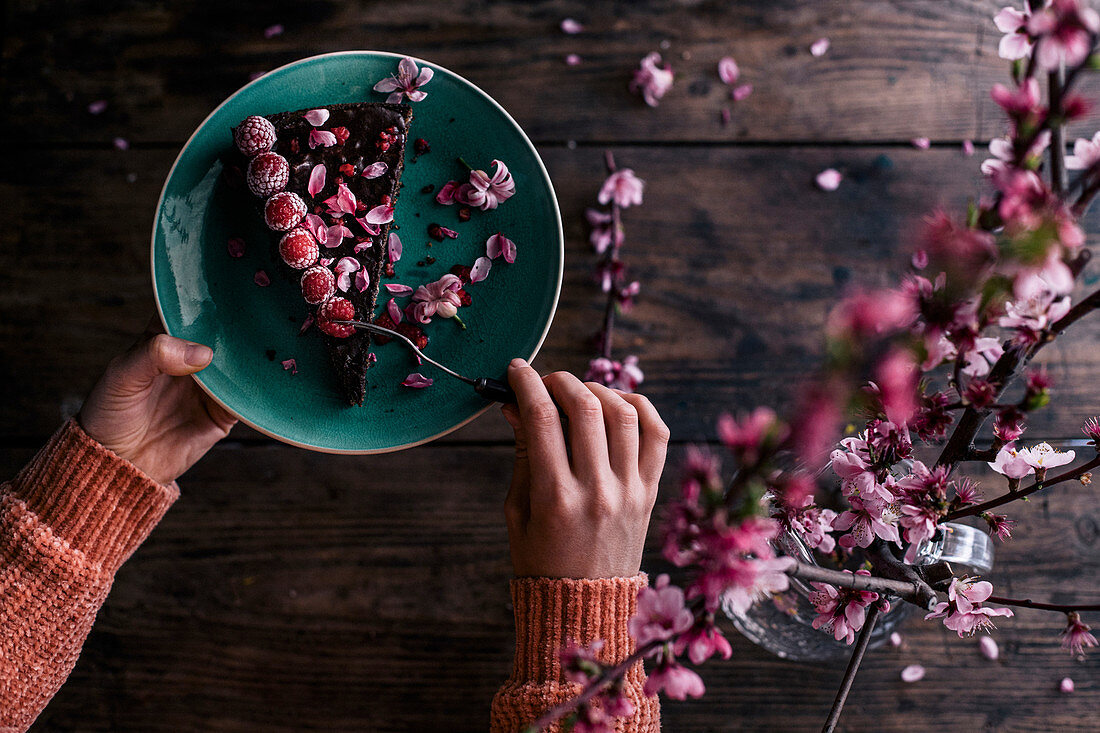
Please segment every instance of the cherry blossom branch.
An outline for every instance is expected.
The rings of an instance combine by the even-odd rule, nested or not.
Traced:
[[[1051,127],[1052,137],[1051,148],[1051,179],[1052,189],[1055,194],[1062,196],[1068,187],[1068,179],[1065,161],[1065,131],[1063,105],[1066,78],[1064,63],[1058,70],[1051,72],[1048,76],[1048,91],[1050,107],[1049,116],[1056,121]]]
[[[864,624],[859,634],[851,657],[829,715],[822,729],[823,733],[832,733],[838,723],[842,710],[870,641],[871,633],[877,622],[881,609],[882,601],[873,604],[868,610]]]
[[[875,576],[858,575],[795,561],[793,565],[785,571],[789,576],[812,582],[821,582],[836,586],[897,596],[905,600],[927,608],[931,608],[920,602],[917,583]]]
[[[1100,604],[1055,604],[1035,602],[1029,599],[1017,599],[994,596],[990,596],[987,601],[999,604],[1013,606],[1067,613],[1075,612],[1100,611]]]
[[[612,338],[617,300],[616,284],[612,282],[605,307],[601,354],[606,359],[611,359],[612,351]],[[619,248],[623,238],[623,230],[621,218],[621,208],[617,202],[612,201],[612,242],[610,246],[610,252],[609,261],[612,268],[619,262]],[[606,152],[606,163],[609,174],[615,172],[616,166],[611,151]]]
[[[977,516],[1003,505],[1025,497],[1042,489],[1064,482],[1078,479],[1092,469],[1100,465],[1100,454],[1088,462],[1051,478],[1041,481],[1037,481],[1027,488],[1011,491],[997,498],[950,512],[939,520],[941,523],[969,516]]]

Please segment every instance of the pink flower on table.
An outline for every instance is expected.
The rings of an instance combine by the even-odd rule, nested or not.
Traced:
[[[414,60],[406,56],[399,62],[397,74],[377,82],[373,87],[374,91],[385,93],[389,92],[386,102],[392,104],[400,103],[404,97],[410,102],[421,102],[427,94],[419,89],[433,78],[434,70],[426,66],[419,70]]]
[[[740,70],[735,60],[729,56],[721,58],[718,64],[718,73],[721,80],[726,84],[731,87],[731,98],[737,101],[741,101],[751,94],[753,88],[751,84],[736,85],[740,77]]]
[[[680,655],[686,649],[693,664],[700,665],[716,653],[724,659],[729,659],[732,654],[732,649],[728,641],[717,627],[711,621],[693,628],[680,636],[674,646],[675,654]]]
[[[926,671],[923,666],[914,664],[906,666],[901,672],[900,676],[902,680],[907,683],[912,683],[917,682],[924,678]]]
[[[1018,449],[1011,443],[1002,447],[993,462],[986,462],[993,470],[1011,479],[1019,479],[1034,472],[1034,467],[1031,463],[1028,449]]]
[[[644,380],[644,374],[638,366],[638,356],[631,355],[620,361],[599,357],[591,360],[585,376],[586,380],[599,382],[614,389],[619,389],[625,392],[633,392]]]
[[[484,211],[495,209],[515,193],[515,183],[507,167],[502,161],[493,159],[492,164],[495,168],[492,177],[480,170],[471,171],[468,183],[461,185],[455,193],[455,200],[470,206],[476,207]],[[442,189],[436,200],[445,203],[439,199],[443,194]]]
[[[1098,643],[1096,638],[1090,633],[1091,627],[1081,621],[1080,616],[1077,612],[1068,612],[1067,617],[1067,626],[1061,633],[1061,646],[1075,656],[1083,655],[1085,647],[1096,647]]]
[[[641,205],[645,181],[636,177],[632,169],[624,168],[611,173],[602,185],[597,197],[599,203],[605,205],[612,201],[623,209],[633,205]]]
[[[736,419],[728,414],[721,415],[718,420],[717,427],[719,438],[729,450],[740,457],[743,463],[754,463],[765,441],[770,439],[781,441],[788,433],[786,426],[779,422],[774,410],[762,405],[747,415],[743,414]]]
[[[1091,140],[1080,138],[1075,141],[1072,155],[1066,156],[1065,161],[1066,168],[1072,170],[1084,170],[1095,166],[1100,160],[1100,132],[1097,132]]]
[[[1074,682],[1071,677],[1066,677],[1061,680],[1059,687],[1060,691],[1065,694],[1070,694],[1074,692],[1075,688]]]
[[[684,592],[679,586],[670,585],[668,574],[663,574],[658,577],[654,586],[641,589],[638,594],[636,613],[628,620],[628,630],[639,649],[653,641],[666,641],[687,631],[694,623],[694,616],[690,609],[686,608]]]
[[[458,276],[447,273],[437,281],[424,285],[419,286],[412,296],[412,316],[418,323],[425,324],[430,323],[433,316],[437,316],[441,318],[451,318],[457,315],[458,309],[461,305],[461,300],[458,292],[462,287],[462,281]]]
[[[845,511],[838,516],[833,525],[834,529],[840,531],[851,530],[848,534],[843,535],[839,541],[841,546],[850,549],[855,546],[867,548],[876,537],[899,544],[901,543],[895,517],[886,503],[869,498],[850,497],[849,502],[852,509]]]
[[[1013,610],[1006,608],[990,608],[982,606],[983,602],[992,595],[992,585],[986,581],[975,581],[969,577],[961,580],[957,577],[952,579],[948,592],[949,601],[939,603],[924,619],[944,618],[944,625],[957,633],[961,637],[969,636],[979,631],[985,631],[994,627],[992,617],[1013,617]]]
[[[653,107],[657,106],[660,100],[671,87],[673,83],[674,73],[669,65],[665,64],[663,68],[659,65],[662,61],[660,53],[652,52],[643,58],[640,64],[640,68],[634,72],[633,78],[629,86],[630,92],[641,93],[647,105]]]
[[[878,593],[847,588],[838,588],[828,584],[815,582],[811,585],[818,590],[808,596],[818,614],[812,623],[813,628],[830,630],[837,641],[844,640],[850,645],[854,642],[856,633],[865,624],[867,607],[879,598]],[[870,576],[870,571],[860,569],[855,574]]]
[[[705,692],[705,685],[697,673],[682,666],[673,660],[666,660],[649,672],[649,676],[645,683],[643,690],[646,695],[653,696],[663,691],[668,697],[678,700],[684,700],[689,696],[695,698],[701,697]]]
[[[1033,42],[1027,31],[1027,25],[1030,18],[1030,11],[1025,0],[1023,11],[1010,7],[1003,7],[994,17],[994,22],[998,30],[1005,34],[1000,41],[998,52],[1000,57],[1009,60],[1015,60],[1028,57],[1032,51]]]
[[[1047,71],[1056,71],[1063,61],[1068,68],[1084,62],[1091,50],[1092,36],[1100,32],[1100,14],[1078,0],[1054,0],[1049,5],[1031,16],[1027,25],[1027,32],[1037,41],[1036,60],[1039,67]]]
[[[823,191],[836,191],[843,178],[841,173],[832,168],[828,168],[819,173],[815,178],[816,185]]]

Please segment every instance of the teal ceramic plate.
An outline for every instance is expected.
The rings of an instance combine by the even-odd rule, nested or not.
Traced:
[[[390,452],[429,441],[467,423],[490,406],[467,385],[442,374],[429,365],[419,366],[405,349],[394,343],[374,348],[380,362],[368,372],[368,395],[362,407],[351,407],[341,401],[329,357],[315,329],[298,335],[307,310],[296,284],[272,258],[269,233],[252,208],[244,207],[222,181],[220,156],[232,145],[230,129],[246,116],[359,101],[384,101],[385,95],[371,91],[376,82],[395,73],[400,55],[365,50],[311,57],[274,70],[239,90],[207,117],[181,151],[164,185],[153,228],[151,257],[154,294],[167,333],[214,347],[214,362],[195,378],[216,401],[263,433],[304,448],[335,453]],[[432,151],[416,158],[410,144],[395,220],[405,249],[394,281],[414,286],[437,279],[455,264],[470,265],[485,252],[485,240],[498,230],[517,243],[518,255],[513,265],[496,258],[487,280],[467,287],[473,302],[461,311],[466,331],[452,320],[435,320],[425,328],[432,339],[426,353],[470,376],[502,377],[512,357],[533,358],[548,331],[560,291],[564,244],[559,210],[548,174],[530,141],[506,111],[469,81],[433,63],[417,60],[435,70],[424,100],[416,103],[410,137],[429,140]],[[516,194],[493,211],[474,211],[469,222],[459,222],[456,208],[438,205],[424,187],[468,178],[457,157],[490,172],[494,157],[507,163],[516,183]],[[427,226],[433,222],[459,231],[459,238],[428,246]],[[399,386],[407,374],[418,371],[436,382],[421,391]],[[243,258],[229,257],[228,238],[241,236],[248,245]],[[258,288],[253,277],[261,269],[270,274],[271,286]],[[298,374],[283,370],[283,360],[296,359]]]

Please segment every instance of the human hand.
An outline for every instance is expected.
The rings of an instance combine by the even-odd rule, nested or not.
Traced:
[[[596,383],[583,383],[571,374],[559,372],[543,377],[519,358],[510,364],[507,377],[518,398],[518,405],[507,405],[501,410],[516,434],[515,474],[504,506],[515,575],[579,578],[630,577],[639,571],[644,542],[665,459],[669,432],[655,408],[642,395],[623,393]],[[558,404],[568,419],[568,438],[563,430]]]
[[[194,464],[217,442],[228,433],[237,420],[210,398],[189,375],[199,371],[210,363],[213,353],[209,347],[165,335],[159,328],[148,330],[129,351],[113,359],[86,399],[76,419],[89,436],[132,463],[157,482],[168,485]]]

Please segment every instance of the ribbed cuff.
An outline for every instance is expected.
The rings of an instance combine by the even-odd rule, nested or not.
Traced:
[[[585,646],[598,639],[606,640],[598,658],[605,664],[617,664],[634,652],[634,642],[628,632],[628,622],[636,609],[638,591],[647,585],[648,579],[644,573],[630,578],[589,579],[527,578],[514,579],[511,584],[516,626],[516,648],[513,679],[528,682],[563,682],[558,651],[570,641]]]
[[[179,489],[174,483],[166,487],[156,482],[131,463],[100,444],[85,433],[72,418],[56,432],[28,465],[24,467],[11,483],[11,491],[59,538],[108,571],[113,572],[132,554],[179,496]]]

